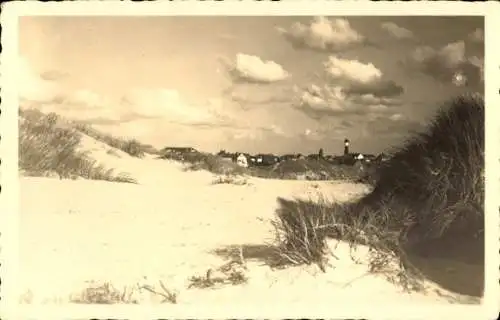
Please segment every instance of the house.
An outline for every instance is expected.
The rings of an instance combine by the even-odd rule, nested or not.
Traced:
[[[245,154],[241,153],[237,156],[236,161],[237,165],[241,167],[247,168],[248,166],[247,156]]]
[[[280,158],[279,157],[272,154],[259,154],[254,157],[256,158],[255,165],[260,166],[266,166],[273,165],[279,162],[280,160]]]
[[[365,157],[364,156],[362,153],[350,153],[349,155],[353,157],[354,159],[362,161],[362,159],[363,161]]]
[[[246,156],[248,164],[250,165],[248,166],[253,165],[256,163],[256,157],[247,153],[242,153]]]
[[[372,154],[364,154],[364,161],[367,163],[375,162],[376,158],[376,156]]]

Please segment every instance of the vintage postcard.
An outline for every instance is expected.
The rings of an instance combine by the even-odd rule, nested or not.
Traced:
[[[8,319],[173,318],[366,318],[370,319],[497,318],[499,303],[499,130],[500,48],[496,33],[500,28],[500,5],[493,3],[427,2],[273,1],[185,1],[139,3],[78,1],[65,3],[12,2],[2,6],[2,99],[0,121],[1,209],[1,316]]]

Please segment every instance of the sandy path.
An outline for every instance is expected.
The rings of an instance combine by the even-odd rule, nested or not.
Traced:
[[[366,272],[366,266],[355,266],[343,258],[334,270],[322,274],[312,267],[298,267],[274,271],[257,260],[249,261],[248,283],[216,290],[198,289],[187,289],[189,276],[202,274],[210,267],[220,266],[225,259],[212,253],[214,249],[243,244],[260,246],[272,237],[270,224],[265,220],[273,217],[278,197],[292,198],[296,196],[308,197],[320,190],[341,202],[367,191],[365,186],[345,183],[264,180],[252,178],[248,186],[212,185],[213,175],[206,172],[183,172],[177,164],[151,158],[135,159],[128,157],[117,158],[102,152],[102,161],[130,174],[139,180],[140,185],[80,180],[73,181],[43,178],[21,178],[20,249],[20,289],[24,299],[35,303],[42,302],[67,301],[69,296],[87,287],[85,280],[108,281],[119,287],[139,282],[155,285],[160,278],[170,289],[179,291],[179,303],[194,304],[200,301],[207,303],[221,301],[262,303],[272,301],[287,303],[295,301],[317,301],[319,295],[325,298],[325,303],[337,299],[359,299],[406,302],[421,301],[448,303],[450,299],[434,294],[402,294],[400,290],[380,277],[366,276],[350,284],[349,282]]]

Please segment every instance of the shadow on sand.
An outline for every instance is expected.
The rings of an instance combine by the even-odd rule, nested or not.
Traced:
[[[478,297],[483,296],[484,282],[484,236],[476,239],[461,239],[459,235],[455,235],[437,239],[422,241],[404,249],[410,262],[422,273],[424,277],[449,291],[463,295]],[[240,248],[245,259],[261,261],[265,265],[276,268],[282,261],[272,245],[244,244],[242,245],[234,245],[216,249],[212,253],[225,258],[239,260]],[[325,210],[324,204],[308,200],[292,200],[277,198],[278,204],[277,213],[281,210],[296,212],[311,212],[319,210]]]

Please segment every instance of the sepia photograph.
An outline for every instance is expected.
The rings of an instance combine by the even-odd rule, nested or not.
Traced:
[[[322,305],[334,315],[336,306],[358,308],[364,305],[391,306],[482,306],[485,298],[485,122],[485,15],[383,15],[338,15],[333,8],[313,15],[244,15],[198,15],[70,14],[18,15],[15,41],[15,87],[18,104],[16,131],[18,195],[16,296],[12,298],[20,309],[31,306],[125,306],[191,309],[199,305],[237,308],[241,305],[264,309]]]

